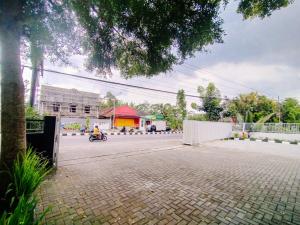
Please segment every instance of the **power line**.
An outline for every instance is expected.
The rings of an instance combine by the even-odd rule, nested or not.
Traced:
[[[78,78],[100,82],[115,85],[133,88],[151,91],[157,92],[170,94],[177,95],[177,92],[164,90],[160,89],[151,88],[135,85],[128,84],[117,82],[109,81],[101,79],[92,78],[90,77],[86,77],[74,74],[62,72],[54,70],[46,69],[42,69],[46,72],[64,75],[67,76]],[[187,97],[198,98],[203,98],[203,97],[195,95],[187,94],[184,95]],[[33,69],[32,67],[27,65],[22,65],[27,68]],[[225,98],[221,98],[219,99],[228,100]]]
[[[234,87],[227,86],[223,84],[218,84],[217,82],[217,86],[219,86],[224,87],[230,89],[228,90],[235,94],[236,96],[236,93],[233,88]],[[187,73],[178,69],[177,69],[173,71],[181,72],[183,74]],[[202,80],[206,82],[211,80],[205,78],[201,78]],[[184,83],[186,84],[183,85],[188,86],[190,87],[188,88],[191,88],[191,84]],[[223,92],[223,95],[225,96],[229,95]],[[176,79],[176,77],[172,78],[178,81],[180,80]],[[191,69],[186,67],[186,68],[191,70]]]
[[[271,95],[270,94],[265,92],[259,91],[253,88],[248,86],[245,84],[241,82],[236,82],[238,81],[231,80],[221,77],[220,76],[216,74],[211,72],[204,68],[198,67],[192,64],[186,63],[184,64],[182,65],[187,65],[196,69],[203,70],[204,70],[205,73],[213,75],[224,81],[231,83],[236,84],[243,87],[256,92],[260,92],[268,96],[268,94],[271,98],[273,96]],[[187,67],[186,67],[186,68],[190,69]]]

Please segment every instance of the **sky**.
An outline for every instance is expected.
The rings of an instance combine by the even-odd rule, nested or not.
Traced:
[[[223,27],[226,34],[223,39],[224,43],[207,46],[207,52],[200,52],[180,65],[174,67],[172,72],[161,74],[150,79],[146,78],[135,78],[128,80],[122,79],[118,71],[114,70],[112,76],[106,79],[112,81],[177,92],[182,87],[187,94],[198,95],[196,90],[199,85],[206,86],[210,82],[214,82],[223,97],[233,98],[239,94],[254,91],[272,98],[282,100],[287,97],[294,97],[300,100],[300,17],[300,1],[295,1],[292,5],[274,12],[270,18],[260,19],[243,20],[241,15],[236,13],[236,2],[229,4],[221,14],[224,21]],[[83,80],[50,73],[46,73],[39,83],[55,86],[99,93],[100,96],[104,96],[106,92],[110,91],[120,99],[127,102],[142,103],[146,101],[150,103],[176,103],[176,95],[165,94],[127,88]],[[95,75],[84,70],[84,56],[72,56],[70,60],[73,66],[62,66],[46,63],[46,68],[95,78]],[[30,70],[25,68],[24,79],[30,80]],[[188,106],[192,102],[199,102],[198,98],[187,98]]]

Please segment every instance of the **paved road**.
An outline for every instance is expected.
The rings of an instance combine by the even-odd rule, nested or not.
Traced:
[[[155,149],[178,146],[182,144],[182,134],[153,134],[151,135],[133,135],[108,136],[108,141],[104,142],[94,141],[96,142],[89,142],[88,136],[65,136],[61,137],[60,141],[59,160],[59,165],[62,166],[72,164],[85,162],[93,160],[97,160],[97,158],[105,157],[110,156],[122,154],[127,154],[141,152]]]
[[[194,147],[180,145],[180,135],[175,136],[154,136],[112,137],[108,143],[88,143],[85,137],[63,137],[61,144],[61,155],[59,169],[42,186],[39,192],[41,199],[41,209],[49,205],[53,206],[52,210],[47,216],[46,224],[66,225],[79,224],[128,225],[132,224],[139,225],[195,225],[216,224],[225,225],[232,224],[237,225],[300,224],[300,146],[267,143],[228,141],[217,141]]]

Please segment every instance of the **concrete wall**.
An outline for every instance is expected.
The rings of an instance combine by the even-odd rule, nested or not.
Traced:
[[[297,140],[300,141],[300,134],[295,134],[277,133],[271,133],[255,132],[251,132],[250,135],[250,137],[262,139],[266,138],[266,137],[270,139],[276,139],[289,141],[293,141]]]
[[[201,121],[185,120],[183,124],[183,142],[184,144],[195,145],[205,142],[215,140],[226,138],[231,136],[232,130],[232,126],[230,123],[216,122]]]

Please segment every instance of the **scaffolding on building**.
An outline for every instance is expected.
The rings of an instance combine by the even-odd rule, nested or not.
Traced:
[[[82,118],[89,117],[98,118],[99,114],[99,105],[100,101],[99,94],[95,93],[80,91],[76,89],[68,89],[50,86],[42,85],[40,95],[39,110],[41,114],[56,115],[71,117],[75,117]]]

